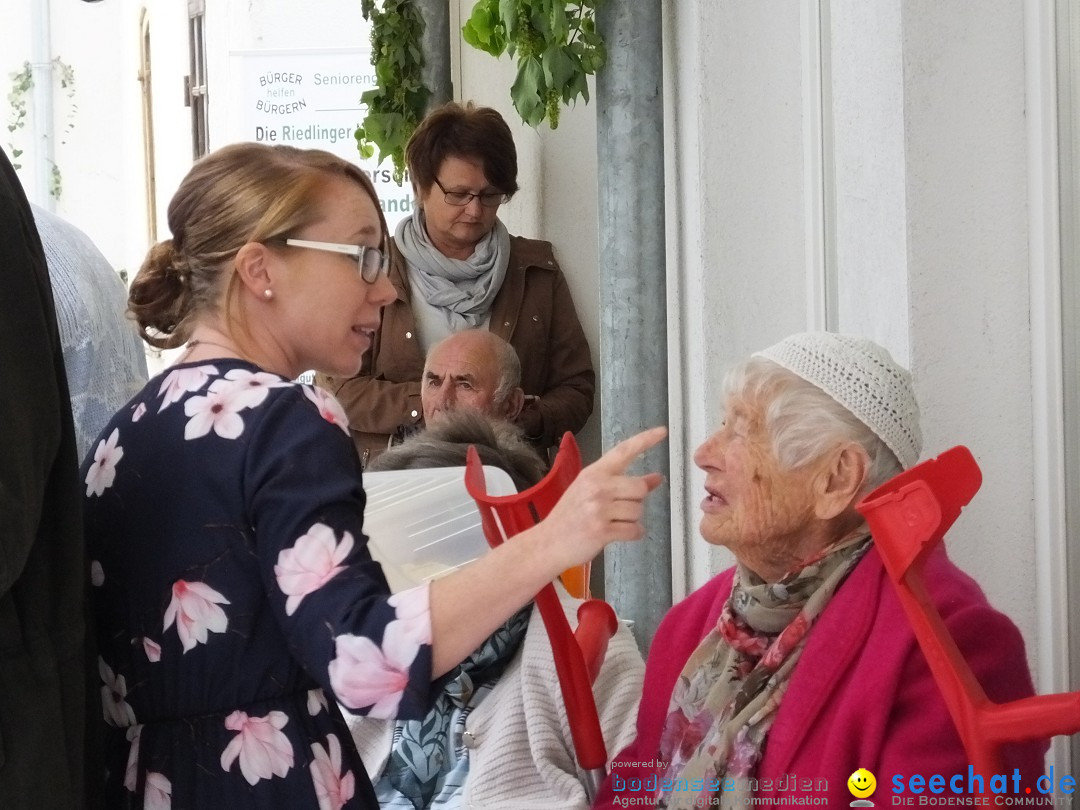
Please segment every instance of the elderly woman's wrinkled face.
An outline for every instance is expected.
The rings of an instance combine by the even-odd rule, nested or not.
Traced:
[[[772,581],[798,565],[806,555],[805,531],[814,519],[815,494],[814,486],[819,464],[795,470],[785,469],[776,458],[764,419],[764,410],[760,405],[738,398],[729,398],[722,427],[696,450],[693,461],[707,474],[705,485],[706,496],[701,505],[703,514],[699,529],[707,542],[729,548],[741,562],[763,578]]]

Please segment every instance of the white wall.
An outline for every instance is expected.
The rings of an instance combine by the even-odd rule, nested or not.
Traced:
[[[966,3],[917,2],[868,4],[850,0],[832,1],[832,91],[836,176],[836,238],[840,291],[840,329],[874,336],[911,364],[923,415],[924,457],[931,457],[956,444],[968,444],[983,470],[984,486],[949,537],[949,548],[956,561],[978,579],[996,605],[1009,614],[1034,643],[1035,605],[1029,593],[1034,577],[1032,410],[1028,277],[1027,162],[1023,8],[1010,0],[984,3],[976,10]]]
[[[908,221],[906,181],[911,169],[905,158],[905,103],[903,35],[900,5],[893,3],[867,3],[856,0],[834,0],[828,4],[830,18],[821,34],[830,62],[828,75],[820,76],[826,125],[824,150],[831,158],[835,202],[829,237],[833,264],[830,270],[838,285],[837,310],[832,325],[871,337],[890,349],[898,363],[910,364],[908,264]]]
[[[1028,262],[1027,177],[1023,8],[1010,0],[990,0],[973,9],[966,3],[908,2],[904,9],[905,93],[910,311],[912,359],[918,392],[927,415],[925,433],[928,455],[957,443],[968,443],[983,469],[984,486],[954,534],[951,546],[958,561],[980,581],[995,603],[1017,621],[1029,639],[1034,639],[1035,617],[1030,591],[1034,578],[1031,346]]]
[[[676,520],[676,541],[686,538],[686,567],[676,571],[676,591],[695,588],[732,561],[727,551],[706,546],[697,532],[704,479],[692,463],[692,452],[718,424],[722,402],[720,391],[725,370],[749,353],[805,326],[807,306],[806,258],[808,235],[804,182],[803,101],[800,7],[791,2],[718,3],[705,0],[669,4],[668,15],[676,45],[665,52],[672,81],[670,107],[674,177],[670,184],[669,228],[677,229],[668,265],[678,281],[677,331],[668,340],[681,348],[681,377],[671,383],[683,386],[681,408],[671,414],[684,427],[673,441],[672,496],[682,507],[682,522]]]

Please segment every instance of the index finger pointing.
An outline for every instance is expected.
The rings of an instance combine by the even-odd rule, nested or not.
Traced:
[[[659,426],[641,432],[622,441],[609,450],[593,466],[615,473],[623,473],[632,461],[667,437],[667,427]]]

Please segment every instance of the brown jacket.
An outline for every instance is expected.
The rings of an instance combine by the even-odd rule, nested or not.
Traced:
[[[568,288],[548,242],[511,236],[510,260],[505,280],[492,305],[489,329],[512,344],[521,359],[523,392],[540,398],[524,410],[518,422],[538,447],[545,449],[557,443],[564,432],[581,430],[592,411],[595,381],[589,346],[579,321]],[[365,462],[387,447],[390,437],[401,428],[417,427],[422,420],[420,385],[425,359],[418,344],[404,259],[392,242],[390,276],[399,298],[383,310],[381,325],[358,376],[346,379],[317,375],[316,383],[334,394],[346,410],[355,443]]]

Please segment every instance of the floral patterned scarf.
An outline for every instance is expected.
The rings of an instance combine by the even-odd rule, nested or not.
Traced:
[[[804,646],[808,632],[830,598],[871,545],[870,537],[864,529],[845,537],[774,584],[766,583],[740,564],[737,568],[731,593],[714,628],[690,656],[676,684],[661,737],[659,759],[668,765],[658,776],[657,806],[675,809],[702,806],[729,808],[743,807],[750,796],[749,779],[755,775],[765,739]],[[689,790],[694,780],[701,780],[701,790]]]

